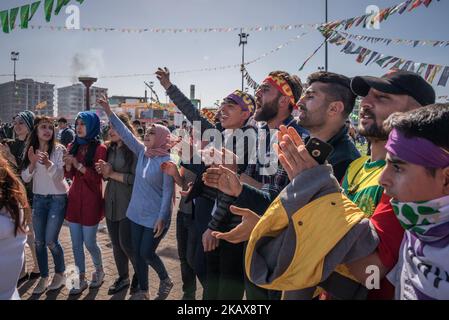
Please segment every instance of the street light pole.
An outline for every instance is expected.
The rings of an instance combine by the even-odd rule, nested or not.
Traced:
[[[240,39],[239,46],[242,45],[242,62],[241,66],[242,80],[242,92],[244,89],[244,64],[245,66],[244,57],[244,48],[247,43],[247,36],[248,38],[249,34],[243,32],[243,29],[241,29],[241,33],[239,35]]]
[[[327,73],[328,69],[328,44],[327,39],[326,37],[325,48],[325,70]],[[325,22],[327,25],[328,21],[328,0],[325,0]]]
[[[13,52],[15,51],[11,52],[11,60],[13,61],[14,69],[13,76],[14,74],[14,86],[16,82],[16,61],[20,60],[19,59],[19,52]]]

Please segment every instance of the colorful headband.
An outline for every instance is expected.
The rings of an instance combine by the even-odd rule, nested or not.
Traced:
[[[445,168],[449,166],[449,152],[438,146],[426,139],[417,137],[410,138],[406,137],[400,130],[393,129],[390,134],[386,146],[386,150],[391,154],[407,162],[426,167],[435,168]]]
[[[253,98],[248,94],[239,90],[235,90],[235,91],[227,96],[224,100],[225,101],[229,99],[230,100],[231,100],[237,104],[241,107],[243,111],[248,111],[252,114],[254,112],[255,108],[255,103]]]
[[[291,88],[287,82],[287,81],[280,77],[276,76],[269,76],[262,82],[264,83],[268,83],[276,87],[281,94],[287,96],[290,100],[290,104],[294,107],[296,104],[294,96]]]

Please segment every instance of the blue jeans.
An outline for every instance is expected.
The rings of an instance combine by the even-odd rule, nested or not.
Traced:
[[[49,248],[54,260],[55,268],[55,273],[63,273],[65,270],[64,256],[63,249],[59,241],[59,234],[64,220],[67,201],[67,195],[48,195],[46,196],[34,194],[32,219],[35,236],[35,242],[37,259],[41,275],[41,277],[48,277],[49,273],[47,247]]]
[[[165,229],[160,237],[154,239],[154,230],[135,223],[131,220],[131,233],[133,252],[137,270],[136,271],[140,290],[148,290],[148,264],[156,271],[161,281],[168,278],[168,274],[164,265],[160,257],[156,254],[156,250],[160,242],[167,232],[168,228]]]
[[[91,255],[96,270],[102,269],[102,258],[101,251],[97,243],[96,238],[98,224],[94,226],[84,226],[80,224],[70,222],[69,225],[72,243],[72,247],[76,266],[79,270],[79,273],[84,274],[85,272],[85,259],[84,250],[83,243]]]

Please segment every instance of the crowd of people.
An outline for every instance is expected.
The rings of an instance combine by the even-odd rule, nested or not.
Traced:
[[[449,127],[449,104],[435,104],[435,91],[419,74],[397,70],[380,77],[358,76],[351,79],[345,75],[322,71],[310,74],[304,86],[297,76],[281,71],[270,72],[253,96],[238,89],[223,98],[214,123],[207,120],[171,80],[168,68],[158,68],[157,78],[169,97],[193,126],[189,129],[185,122],[180,134],[161,121],[145,128],[139,123],[132,123],[127,114],[113,113],[106,96],[96,101],[109,118],[108,135],[102,135],[99,117],[93,112],[80,112],[76,118],[74,131],[67,127],[67,119],[60,119],[58,134],[51,119],[25,110],[15,117],[13,125],[14,139],[5,139],[0,147],[0,267],[5,275],[0,278],[0,299],[18,299],[17,284],[23,278],[40,277],[32,293],[37,294],[64,287],[66,269],[64,251],[58,239],[64,220],[68,222],[78,281],[70,290],[70,295],[80,295],[85,289],[101,287],[105,276],[101,249],[96,241],[99,223],[105,218],[111,241],[118,277],[108,291],[111,295],[129,288],[133,299],[150,300],[148,267],[154,268],[159,279],[158,300],[166,299],[174,285],[157,249],[170,227],[172,212],[176,212],[176,234],[184,300],[194,300],[200,283],[204,300],[355,299],[449,299]],[[324,164],[308,147],[313,140],[331,146],[332,150]],[[361,97],[357,134],[349,121],[357,97]],[[35,264],[28,274],[24,257],[24,246],[27,241]],[[89,280],[86,274],[84,246],[91,256],[95,269]],[[356,147],[356,141],[369,141],[369,152],[365,156]],[[181,200],[176,202],[176,185],[181,190]],[[53,266],[49,268],[48,249],[53,257]],[[54,270],[51,281],[49,269]]]

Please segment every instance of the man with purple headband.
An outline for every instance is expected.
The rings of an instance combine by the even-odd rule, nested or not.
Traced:
[[[241,218],[234,215],[229,211],[230,204],[236,199],[213,188],[205,186],[201,179],[202,174],[206,169],[206,165],[182,164],[182,166],[197,174],[197,179],[191,192],[191,196],[194,200],[193,220],[197,230],[198,248],[195,261],[195,270],[203,286],[203,298],[209,300],[222,299],[239,300],[243,298],[244,290],[243,255],[243,244],[232,244],[228,242],[219,240],[211,236],[212,231],[229,231],[241,222]],[[173,102],[192,124],[196,121],[201,121],[201,135],[208,129],[217,129],[213,138],[222,138],[224,148],[239,156],[237,166],[228,163],[224,164],[231,167],[239,173],[244,172],[251,157],[255,154],[257,134],[256,130],[248,121],[255,111],[255,102],[253,97],[247,93],[236,90],[224,98],[220,107],[219,126],[213,124],[203,117],[190,101],[176,86],[171,83],[168,68],[159,68],[156,73],[160,82]]]
[[[390,197],[394,212],[405,232],[400,250],[398,263],[386,277],[395,285],[395,299],[406,300],[425,300],[432,299],[445,300],[449,299],[449,145],[449,104],[436,104],[403,114],[394,114],[384,124],[386,130],[390,130],[389,139],[386,145],[387,155],[386,159],[387,163],[380,177],[379,182]]]

